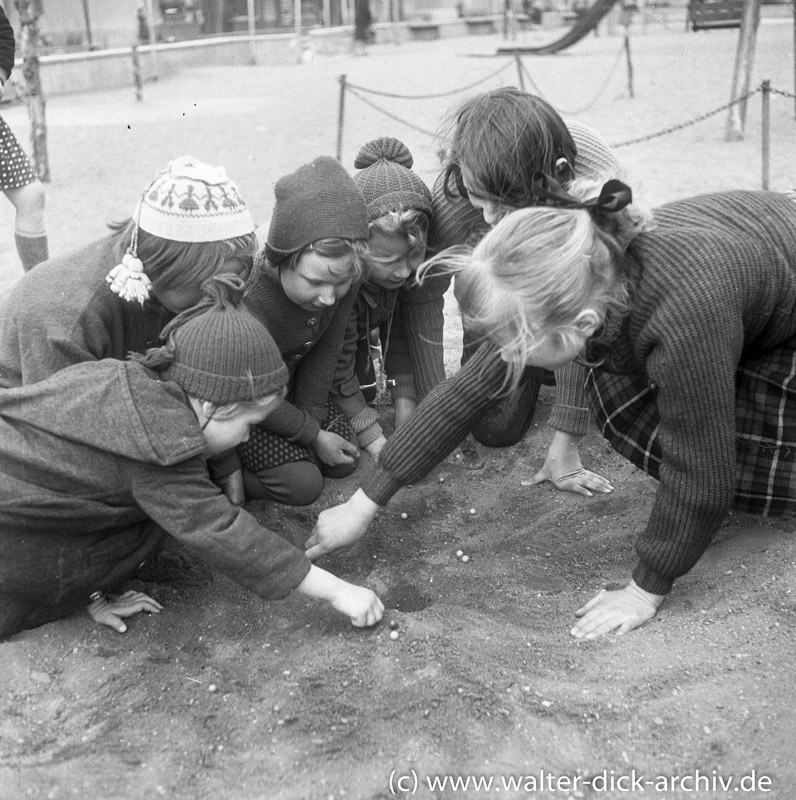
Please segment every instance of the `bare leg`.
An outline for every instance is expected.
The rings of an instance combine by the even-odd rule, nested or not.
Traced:
[[[15,225],[15,239],[18,252],[24,269],[28,271],[37,264],[49,257],[45,220],[45,191],[41,182],[35,181],[22,187],[6,190],[5,194],[16,208]]]

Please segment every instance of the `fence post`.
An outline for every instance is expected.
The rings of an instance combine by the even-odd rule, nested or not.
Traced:
[[[630,47],[629,25],[625,25],[624,46],[626,56],[627,68],[629,97],[634,99],[633,68]]]
[[[142,84],[141,67],[139,53],[137,45],[133,45],[131,50],[133,69],[133,75],[135,91],[135,96],[137,101],[142,101]]]
[[[518,77],[518,81],[520,90],[524,92],[525,90],[522,61],[518,52],[515,55],[515,61],[517,69]]]
[[[340,85],[339,103],[338,112],[338,123],[337,138],[336,157],[338,161],[342,161],[342,143],[344,120],[345,94],[346,92],[346,74],[341,74],[338,78]]]
[[[768,79],[763,81],[761,85],[762,99],[761,125],[762,145],[762,190],[769,190],[770,162],[770,82]]]

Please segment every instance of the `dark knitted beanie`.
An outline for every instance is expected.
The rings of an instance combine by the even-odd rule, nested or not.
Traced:
[[[240,305],[245,286],[243,280],[237,275],[222,274],[214,277],[203,286],[205,297],[197,306],[179,315],[165,328],[161,336],[170,340],[167,346],[147,353],[144,365],[161,370],[165,378],[179,384],[189,396],[219,405],[257,400],[282,389],[288,378],[288,372],[279,350],[265,327]],[[161,365],[151,362],[151,357],[164,352],[168,355]]]
[[[360,150],[353,165],[359,170],[354,176],[354,180],[365,198],[369,221],[374,220],[390,212],[414,209],[421,211],[430,217],[432,212],[431,194],[425,183],[412,171],[413,157],[404,143],[394,137],[382,137],[366,143]]]
[[[368,236],[366,208],[362,195],[352,179],[338,161],[328,156],[321,156],[290,174],[279,179],[275,187],[276,202],[265,247],[266,258],[273,264],[279,264],[292,254],[302,250],[314,241],[327,238],[341,238],[349,240],[367,240]]]

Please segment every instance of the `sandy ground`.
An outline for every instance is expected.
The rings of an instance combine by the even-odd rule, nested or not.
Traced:
[[[0,648],[0,800],[24,798],[275,800],[385,800],[390,797],[449,798],[789,798],[796,783],[793,657],[796,548],[794,521],[731,517],[697,567],[681,581],[655,620],[624,638],[579,643],[568,635],[574,610],[601,588],[625,581],[634,563],[633,539],[648,515],[655,483],[618,458],[596,434],[585,440],[584,461],[612,478],[615,494],[588,500],[528,485],[551,435],[544,423],[554,396],[545,389],[535,427],[522,445],[498,451],[477,447],[447,461],[420,484],[402,491],[350,555],[324,559],[323,566],[378,591],[388,607],[383,625],[360,632],[322,605],[294,598],[267,605],[196,563],[168,583],[154,574],[137,584],[166,605],[160,616],[135,618],[123,637],[81,615],[19,635]],[[105,220],[129,215],[139,190],[169,159],[187,153],[227,167],[262,225],[268,221],[275,179],[316,155],[336,152],[339,74],[353,84],[392,93],[431,94],[464,88],[507,66],[477,89],[517,83],[512,62],[489,57],[502,40],[490,37],[373,47],[365,57],[331,53],[294,67],[207,67],[148,84],[140,104],[131,89],[55,98],[47,104],[52,182],[48,187],[48,216],[53,254],[103,235]],[[679,125],[728,103],[738,32],[686,33],[680,21],[633,33],[634,98],[629,97],[620,36],[591,37],[559,56],[523,60],[536,88],[556,105],[599,129],[614,145]],[[749,101],[744,142],[724,142],[726,111],[675,132],[618,150],[638,197],[651,205],[709,189],[761,186],[760,95]],[[438,166],[434,139],[347,96],[342,158],[349,167],[360,143],[384,133],[404,137],[429,183]],[[751,85],[768,78],[776,90],[793,92],[793,34],[791,21],[764,21],[760,29]],[[251,504],[261,521],[301,545],[320,510],[349,496],[367,462],[357,475],[328,485],[320,502],[303,510]],[[796,186],[794,100],[772,96],[771,189]],[[371,99],[417,129],[431,131],[464,93],[426,100]],[[12,244],[10,208],[0,208],[0,287],[10,287],[21,273]],[[446,308],[449,372],[457,369],[459,330],[453,300]],[[25,108],[4,106],[1,113],[24,142],[28,140]],[[398,639],[390,639],[388,621],[397,623]]]

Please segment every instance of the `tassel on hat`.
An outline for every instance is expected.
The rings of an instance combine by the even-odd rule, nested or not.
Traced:
[[[406,145],[395,137],[381,137],[365,144],[360,150],[353,165],[359,170],[354,176],[354,180],[365,198],[369,222],[394,211],[419,210],[430,217],[432,212],[432,200],[430,191],[421,178],[412,171],[413,157]]]
[[[149,297],[151,283],[137,254],[138,231],[142,230],[154,236],[171,241],[193,243],[227,240],[254,233],[254,222],[234,183],[229,179],[224,168],[207,165],[189,155],[174,160],[153,180],[141,196],[134,215],[135,225],[130,245],[120,264],[115,266],[105,278],[111,290],[127,301],[137,301],[143,304]]]
[[[106,281],[109,285],[110,290],[127,302],[138,301],[142,306],[149,297],[149,292],[151,288],[151,281],[144,271],[143,262],[136,256],[137,244],[138,226],[136,225],[133,231],[130,247],[122,258],[122,262],[114,267],[106,277]]]

